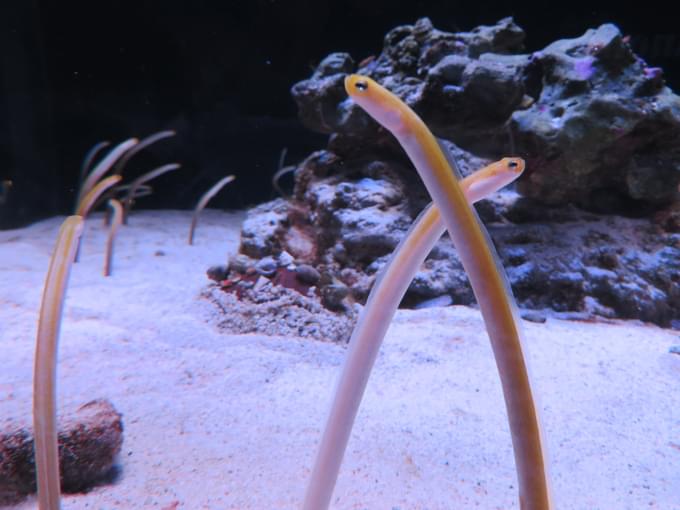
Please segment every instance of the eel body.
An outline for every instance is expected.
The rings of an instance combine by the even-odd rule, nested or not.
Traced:
[[[304,509],[308,510],[324,508],[328,506],[356,415],[380,346],[395,312],[400,302],[417,271],[446,228],[437,207],[431,203],[417,219],[377,277],[351,337],[348,351],[318,451],[306,495]],[[461,180],[460,184],[468,203],[474,203],[505,186],[517,178],[524,169],[524,161],[519,158],[504,158]]]
[[[491,343],[502,385],[511,434],[519,485],[520,509],[525,510],[547,510],[552,508],[539,414],[532,391],[513,299],[488,237],[466,197],[436,139],[418,116],[396,96],[370,78],[351,74],[345,81],[345,87],[351,98],[379,123],[394,135],[416,167],[442,218],[468,276],[482,314]],[[325,506],[305,506],[305,508],[325,508]]]
[[[34,363],[33,418],[35,441],[34,447],[39,510],[58,510],[60,506],[60,480],[58,443],[56,419],[57,398],[56,385],[58,340],[66,290],[72,265],[83,228],[83,218],[77,214],[66,218],[59,231],[56,245],[53,252],[45,282],[39,316]]]

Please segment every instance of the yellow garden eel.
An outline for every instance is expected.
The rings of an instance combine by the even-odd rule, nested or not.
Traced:
[[[391,318],[416,271],[446,227],[467,273],[487,327],[500,376],[509,420],[519,484],[520,509],[525,510],[547,510],[551,508],[550,495],[538,413],[532,394],[511,292],[497,261],[487,236],[476,215],[468,203],[478,200],[515,179],[525,167],[520,158],[506,158],[458,183],[451,167],[436,139],[418,116],[397,97],[366,76],[351,75],[345,79],[347,93],[377,121],[394,134],[414,164],[435,203],[423,213],[411,229],[376,282],[350,341],[350,346],[307,491],[304,510],[322,510],[328,506],[351,429],[370,371]]]
[[[36,477],[39,510],[60,510],[60,481],[58,436],[56,420],[57,398],[56,384],[58,340],[66,291],[71,269],[83,228],[83,217],[78,215],[67,217],[61,226],[50,262],[45,282],[39,316],[34,364],[33,409],[33,419],[35,439],[34,451],[35,455]]]

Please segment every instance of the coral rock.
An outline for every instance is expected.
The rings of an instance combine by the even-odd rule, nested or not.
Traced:
[[[327,148],[311,154],[296,170],[294,200],[265,204],[251,211],[244,225],[241,252],[259,259],[287,250],[298,261],[322,269],[331,278],[318,283],[320,296],[332,295],[336,288],[322,289],[338,281],[348,288],[351,299],[364,300],[378,271],[422,208],[430,201],[415,170],[395,140],[344,93],[343,79],[352,72],[369,75],[400,97],[422,117],[466,175],[492,160],[514,152],[527,160],[527,168],[513,191],[498,193],[476,206],[486,223],[521,307],[552,310],[566,317],[602,316],[640,319],[664,325],[674,324],[680,314],[678,183],[680,179],[680,98],[664,85],[662,70],[650,67],[633,52],[617,27],[607,24],[587,31],[579,38],[559,40],[532,54],[523,53],[524,32],[510,18],[466,32],[449,33],[435,29],[427,18],[395,28],[385,35],[383,52],[356,65],[348,54],[333,54],[324,59],[312,76],[291,88],[303,122],[312,130],[331,134]],[[474,303],[474,297],[455,250],[446,236],[436,246],[410,286],[403,303],[410,307],[446,295],[458,304]],[[342,302],[344,290],[333,300],[323,299],[328,304]]]

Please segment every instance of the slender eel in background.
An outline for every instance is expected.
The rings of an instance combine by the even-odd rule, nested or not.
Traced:
[[[343,369],[336,387],[335,394],[308,487],[304,508],[306,510],[327,508],[331,497],[356,415],[381,344],[399,304],[418,270],[434,246],[446,229],[437,207],[431,203],[418,217],[378,275],[353,331]],[[461,181],[460,185],[468,202],[474,203],[505,186],[517,178],[524,169],[524,161],[519,158],[505,158],[474,173]]]
[[[345,79],[347,93],[377,121],[395,136],[411,159],[430,193],[461,259],[480,307],[491,342],[502,385],[510,425],[519,485],[520,508],[524,510],[547,510],[551,508],[547,469],[538,414],[532,393],[513,301],[508,284],[497,262],[491,245],[476,215],[468,203],[465,195],[436,139],[417,115],[397,97],[369,78],[352,74]],[[327,432],[324,437],[305,500],[305,510],[317,510],[327,508],[347,440],[341,432],[334,438],[340,442],[340,447],[333,449],[326,440]],[[357,405],[366,382],[361,380],[358,394],[347,399],[348,412],[329,418],[340,420],[340,425],[334,428],[348,435],[356,412],[351,410],[353,397]],[[351,358],[366,357],[368,365],[365,378],[372,364],[370,352],[354,354],[363,349],[356,341],[348,354]],[[425,213],[417,223],[423,228],[430,213]],[[425,256],[414,252],[411,256],[420,263]],[[341,379],[338,395],[342,395],[346,369]],[[408,237],[422,235],[420,231],[414,227]],[[338,396],[331,413],[337,412]],[[422,247],[432,239],[421,239]]]

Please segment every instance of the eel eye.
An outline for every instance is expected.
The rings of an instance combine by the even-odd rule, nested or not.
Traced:
[[[519,166],[517,161],[513,161],[515,160],[508,162],[508,167],[511,168],[517,168]]]
[[[364,91],[367,90],[368,86],[368,82],[367,82],[364,80],[358,80],[360,81],[356,81],[355,86],[356,89],[360,91]]]

